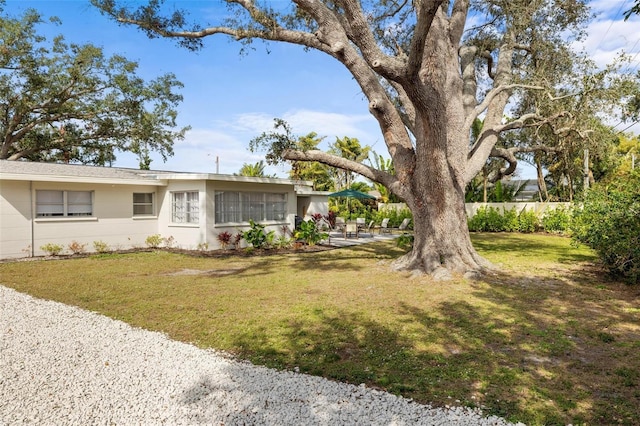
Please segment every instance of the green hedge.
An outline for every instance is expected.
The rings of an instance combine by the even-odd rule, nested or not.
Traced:
[[[469,230],[473,232],[517,232],[528,233],[542,231],[564,234],[570,232],[570,226],[572,213],[570,209],[562,207],[554,209],[549,209],[540,217],[532,210],[523,210],[519,212],[514,208],[507,210],[503,208],[499,209],[491,206],[482,206],[476,212],[468,221]]]
[[[614,274],[622,276],[632,283],[637,284],[640,280],[640,170],[636,170],[619,176],[610,182],[597,184],[585,194],[581,209],[575,209],[574,216],[571,227],[574,239],[594,249],[604,263]]]
[[[476,212],[473,217],[469,218],[468,223],[469,230],[475,232],[519,232],[528,233],[537,231],[541,229],[541,222],[536,213],[531,210],[522,210],[519,214],[515,208],[508,210],[503,208],[502,211],[494,207],[488,207],[482,206]]]

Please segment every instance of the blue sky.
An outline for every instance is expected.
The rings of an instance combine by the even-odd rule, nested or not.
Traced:
[[[254,163],[264,158],[262,154],[249,152],[247,148],[250,140],[261,133],[272,129],[273,118],[278,117],[288,121],[296,135],[303,135],[314,131],[331,143],[338,137],[355,137],[378,153],[387,154],[376,122],[368,113],[367,102],[356,83],[340,64],[320,53],[303,51],[300,47],[279,43],[255,43],[255,50],[240,56],[240,45],[223,36],[207,38],[204,49],[196,53],[177,47],[174,40],[148,38],[136,28],[119,26],[101,15],[85,0],[6,0],[5,13],[16,16],[29,7],[38,10],[44,17],[57,16],[62,20],[62,25],[44,24],[38,30],[49,38],[61,33],[68,42],[90,43],[103,47],[107,55],[120,54],[139,63],[139,75],[148,80],[171,71],[185,86],[181,92],[185,99],[179,107],[179,124],[193,127],[184,140],[174,144],[175,155],[163,163],[161,158],[153,156],[152,169],[205,172],[236,173],[244,163]],[[632,6],[633,0],[595,0],[590,3],[597,17],[588,29],[588,38],[582,47],[600,64],[610,62],[621,49],[633,56],[636,70],[640,62],[640,17],[635,16],[625,23],[621,14]],[[217,11],[210,6],[215,2],[188,0],[168,0],[169,4],[191,10],[194,20]],[[133,156],[119,153],[115,166],[138,168],[138,160]],[[266,170],[282,177],[287,177],[288,166],[280,166]],[[531,168],[519,166],[519,175],[525,179],[536,176]],[[636,125],[630,131],[640,132]]]

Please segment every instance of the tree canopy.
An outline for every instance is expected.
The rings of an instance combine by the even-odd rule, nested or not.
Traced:
[[[320,51],[341,63],[349,72],[369,102],[369,111],[378,123],[393,164],[393,174],[352,159],[314,149],[300,150],[292,139],[278,138],[268,147],[267,160],[314,161],[359,174],[386,187],[406,202],[413,213],[415,238],[412,251],[395,263],[396,268],[425,271],[444,278],[451,271],[478,271],[489,265],[472,249],[464,207],[464,188],[484,167],[489,157],[503,158],[505,166],[492,175],[496,179],[514,172],[518,155],[562,149],[543,138],[519,138],[522,143],[502,144],[508,134],[528,130],[537,135],[545,131],[559,139],[575,133],[579,139],[591,132],[594,121],[584,116],[612,111],[618,114],[630,95],[630,77],[618,66],[601,72],[585,55],[572,49],[572,43],[582,37],[590,15],[586,0],[422,0],[413,2],[340,0],[295,0],[288,2],[241,0],[225,1],[231,11],[208,24],[189,23],[185,11],[168,9],[161,0],[150,1],[136,9],[131,9],[114,0],[92,0],[102,11],[122,24],[136,24],[151,37],[175,37],[183,47],[200,49],[206,36],[225,35],[246,45],[257,39],[289,43]],[[477,118],[484,124],[472,141],[470,135]]]
[[[49,42],[37,32],[36,26],[45,22],[34,9],[17,18],[5,16],[0,2],[0,127],[0,159],[75,162],[100,165],[109,164],[115,160],[117,151],[138,154],[141,168],[149,168],[151,150],[157,152],[165,159],[174,153],[172,147],[175,140],[182,139],[188,127],[176,130],[177,106],[183,98],[175,91],[183,86],[172,74],[166,74],[147,83],[136,75],[137,64],[119,55],[105,57],[101,48],[91,45],[66,44],[62,35]]]

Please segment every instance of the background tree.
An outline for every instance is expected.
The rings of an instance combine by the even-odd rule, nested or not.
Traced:
[[[298,161],[292,163],[292,167],[289,176],[293,179],[311,181],[313,182],[313,189],[319,191],[333,191],[336,186],[331,176],[328,166],[318,162],[306,162]],[[308,135],[299,137],[297,141],[297,148],[304,151],[317,149],[319,144],[323,141],[324,137],[320,137],[314,132],[310,132]]]
[[[390,158],[386,158],[382,155],[372,151],[369,160],[372,167],[383,172],[391,174],[395,174],[393,163]],[[379,200],[383,203],[397,203],[402,201],[386,187],[382,184],[374,181],[373,184],[375,189],[380,195]],[[370,160],[372,156],[373,160]]]
[[[626,20],[628,20],[632,14],[640,14],[640,0],[636,0],[634,5],[628,10],[624,13],[625,19]]]
[[[175,108],[183,98],[174,92],[183,85],[170,73],[147,83],[135,74],[137,65],[121,56],[105,57],[101,49],[91,45],[68,45],[60,35],[49,44],[34,28],[43,21],[37,12],[30,10],[18,19],[0,16],[0,159],[77,162],[104,165],[115,161],[115,151],[130,152],[138,155],[141,168],[149,168],[151,151],[158,152],[164,159],[173,154],[173,141],[184,138],[185,128],[175,131],[177,114]],[[3,5],[0,1],[0,14]]]
[[[547,111],[523,110],[523,115],[504,121],[508,105],[533,90],[554,100],[569,95],[566,85],[558,87],[545,80],[550,72],[540,73],[537,51],[544,55],[571,56],[570,43],[581,36],[581,29],[589,15],[585,0],[425,0],[413,2],[338,0],[295,0],[291,2],[255,2],[251,0],[229,0],[230,14],[209,26],[187,25],[184,12],[164,9],[162,1],[152,1],[135,10],[119,7],[116,0],[91,0],[105,13],[122,23],[139,25],[149,36],[177,37],[182,46],[199,49],[205,37],[223,33],[245,44],[257,39],[290,43],[325,53],[344,65],[369,101],[369,111],[377,121],[394,165],[394,175],[356,161],[318,150],[299,150],[293,141],[282,139],[270,145],[267,160],[317,161],[358,174],[384,185],[405,201],[413,213],[415,238],[411,252],[394,262],[397,268],[425,271],[441,278],[448,277],[450,271],[475,271],[490,265],[472,248],[464,206],[464,188],[481,170],[490,156],[499,156],[507,161],[506,174],[514,170],[517,159],[512,152],[496,147],[500,134],[527,126],[552,126],[562,114],[542,115]],[[475,119],[483,116],[483,130],[471,146],[468,138]],[[468,18],[472,13],[474,26],[467,29]]]
[[[284,146],[295,145],[297,149],[302,151],[315,150],[325,137],[319,137],[314,131],[304,136],[296,137],[293,133],[288,123],[284,119],[274,118],[273,130],[264,132],[250,141],[249,147],[250,151],[255,152],[262,144],[275,144]],[[318,162],[292,161],[292,167],[289,173],[290,179],[312,181],[314,190],[323,191],[332,191],[335,186],[327,166]],[[266,153],[266,162],[273,163],[278,161],[271,153]]]
[[[329,154],[337,156],[356,163],[362,163],[369,155],[370,147],[366,146],[362,146],[357,138],[351,138],[346,136],[341,139],[336,137],[336,142],[330,146]],[[354,181],[354,172],[348,169],[336,168],[331,168],[330,173],[334,177],[334,181],[337,189],[341,189],[350,188]]]
[[[265,174],[265,168],[266,166],[264,161],[260,160],[254,164],[244,163],[237,175],[241,176],[250,177],[273,177],[275,176]]]

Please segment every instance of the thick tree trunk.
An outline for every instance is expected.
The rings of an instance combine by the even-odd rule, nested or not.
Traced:
[[[406,200],[413,214],[414,238],[413,248],[409,253],[394,261],[393,268],[397,270],[408,270],[432,275],[437,279],[450,279],[452,271],[462,274],[473,272],[480,272],[494,268],[491,264],[477,253],[472,245],[468,228],[464,200],[464,186],[456,182],[452,172],[448,167],[436,171],[433,163],[424,171],[430,175],[417,179],[413,186],[414,200]],[[444,184],[442,180],[449,181]]]
[[[452,278],[451,271],[463,274],[471,272],[481,272],[492,268],[491,264],[480,256],[473,247],[470,239],[463,202],[455,202],[453,198],[445,203],[445,208],[441,210],[428,207],[413,210],[414,226],[414,242],[412,251],[393,262],[393,268],[397,270],[408,270],[432,275],[437,279],[448,279]]]

